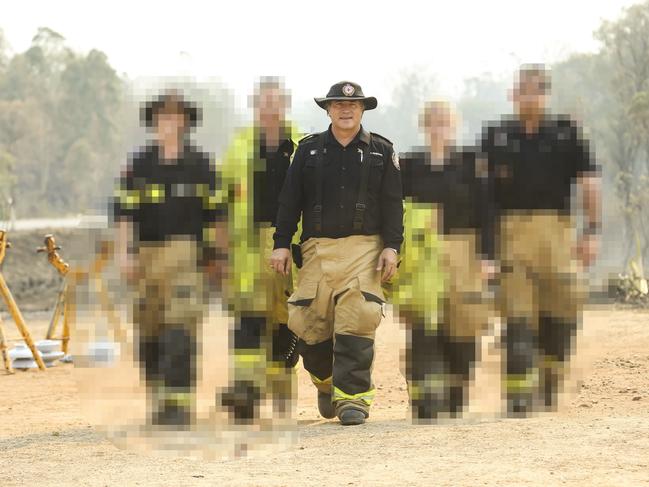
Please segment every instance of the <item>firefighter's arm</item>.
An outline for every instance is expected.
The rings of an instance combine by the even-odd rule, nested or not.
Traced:
[[[137,252],[134,240],[133,223],[126,219],[121,219],[116,222],[116,228],[117,232],[116,239],[116,258],[121,274],[128,282],[134,282],[137,278]]]
[[[129,282],[135,280],[137,249],[135,237],[136,230],[134,222],[138,220],[141,195],[134,183],[137,167],[135,163],[138,154],[134,154],[122,172],[111,203],[111,210],[114,221],[116,233],[115,257],[121,273]]]
[[[218,163],[211,163],[209,170],[209,192],[203,196],[203,217],[202,254],[200,258],[200,263],[210,282],[220,290],[228,272],[229,227],[229,213],[228,209],[230,196],[229,192],[231,180],[228,173],[228,167],[221,166],[221,171],[217,172]]]
[[[577,181],[581,191],[582,198],[582,206],[585,218],[585,226],[583,231],[577,242],[576,253],[577,257],[585,268],[589,267],[595,260],[597,256],[599,248],[599,235],[601,232],[601,179],[597,173],[590,174],[582,174]]]
[[[280,195],[278,214],[276,220],[277,224],[274,236],[274,249],[270,261],[270,265],[276,272],[287,275],[291,266],[291,242],[297,230],[302,210],[301,206],[303,198],[302,191],[302,168],[304,161],[304,149],[299,145],[289,169]]]
[[[211,284],[215,286],[218,290],[222,289],[223,285],[227,278],[229,270],[228,261],[228,250],[229,244],[228,223],[225,219],[219,221],[215,221],[205,228],[203,232],[204,238],[203,244],[201,265]]]

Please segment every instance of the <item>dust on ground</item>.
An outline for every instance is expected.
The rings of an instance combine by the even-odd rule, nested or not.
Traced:
[[[0,370],[0,486],[37,486],[142,486],[259,485],[263,486],[382,485],[440,485],[459,486],[490,485],[649,485],[649,311],[607,308],[586,312],[573,384],[581,384],[578,393],[566,398],[559,412],[523,420],[503,419],[495,414],[499,408],[497,371],[498,365],[493,345],[484,340],[485,363],[477,372],[470,418],[450,423],[420,427],[407,422],[407,391],[398,360],[403,335],[395,321],[387,320],[379,327],[374,377],[378,395],[367,425],[343,428],[335,421],[321,420],[317,413],[314,389],[300,366],[297,411],[300,437],[295,447],[248,459],[208,461],[182,457],[150,455],[120,450],[96,431],[81,414],[72,365],[60,365],[44,373],[32,371],[6,375]],[[37,339],[45,332],[48,315],[30,313],[27,318]],[[10,322],[4,324],[12,338],[18,338]]]

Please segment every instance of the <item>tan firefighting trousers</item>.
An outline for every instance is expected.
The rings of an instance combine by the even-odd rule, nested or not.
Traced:
[[[358,235],[338,239],[322,238],[312,238],[302,244],[303,265],[298,274],[297,289],[289,299],[289,327],[305,344],[302,353],[304,363],[318,389],[332,395],[338,413],[347,408],[352,407],[363,410],[367,414],[374,396],[374,388],[371,378],[371,369],[374,356],[374,343],[375,331],[382,319],[384,298],[380,280],[380,271],[375,270],[383,247],[380,236],[362,236]]]
[[[136,290],[136,305],[134,309],[134,321],[142,336],[157,336],[167,326],[172,325],[184,327],[194,336],[205,312],[206,300],[205,274],[197,267],[197,245],[194,241],[178,239],[141,245],[138,257],[138,273],[139,278]]]
[[[136,286],[132,312],[135,331],[139,347],[139,362],[144,369],[151,412],[155,412],[162,403],[172,403],[193,411],[195,381],[197,377],[198,347],[197,340],[207,304],[207,293],[206,276],[197,265],[198,246],[195,241],[176,239],[163,242],[154,242],[140,245],[137,266],[139,279]]]
[[[547,370],[552,369],[555,376],[563,374],[564,363],[571,355],[571,336],[576,332],[585,298],[585,287],[580,275],[580,266],[574,258],[574,227],[572,217],[555,213],[535,211],[512,214],[502,218],[500,223],[499,238],[501,269],[501,290],[498,300],[498,305],[501,315],[506,321],[509,335],[519,333],[518,327],[527,328],[538,353],[540,362],[540,370],[535,366],[518,367],[510,362],[504,384],[509,393],[525,393],[536,389]]]
[[[499,307],[502,316],[526,320],[534,330],[538,329],[538,319],[540,314],[547,314],[571,323],[577,321],[584,302],[584,291],[583,282],[579,277],[580,266],[573,257],[575,243],[572,219],[567,216],[537,213],[514,214],[503,218],[500,225],[500,258],[502,271]]]
[[[485,328],[489,319],[493,314],[493,302],[487,292],[485,282],[482,275],[481,261],[477,254],[476,239],[471,233],[464,235],[445,235],[441,237],[440,271],[443,275],[444,283],[440,309],[442,312],[440,318],[449,336],[461,339],[475,340]]]

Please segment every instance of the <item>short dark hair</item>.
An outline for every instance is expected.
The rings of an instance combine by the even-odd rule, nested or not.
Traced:
[[[543,92],[547,94],[551,91],[551,76],[550,69],[545,64],[539,63],[528,63],[520,65],[518,72],[518,84],[525,78],[529,78],[536,77],[540,78],[540,86]]]
[[[141,108],[140,112],[141,120],[147,128],[155,127],[156,123],[157,115],[168,106],[173,106],[176,112],[184,114],[187,121],[187,128],[195,127],[200,123],[202,114],[200,109],[193,103],[185,100],[182,94],[179,90],[171,89],[167,89],[156,98],[145,103]]]

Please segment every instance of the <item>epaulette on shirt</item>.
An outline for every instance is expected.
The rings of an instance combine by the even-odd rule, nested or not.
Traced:
[[[316,140],[317,136],[321,134],[322,133],[313,133],[305,136],[298,141],[298,144],[303,144],[308,143]]]
[[[371,132],[372,136],[386,143],[390,146],[393,146],[393,144],[390,140],[383,136],[374,132]]]
[[[568,115],[561,114],[554,117],[554,125],[559,131],[571,133],[576,133],[578,137],[583,137],[583,127],[577,122]]]
[[[570,116],[571,115],[563,114],[556,114],[553,118],[554,123],[555,123],[560,126],[567,126],[574,125],[575,123]]]

